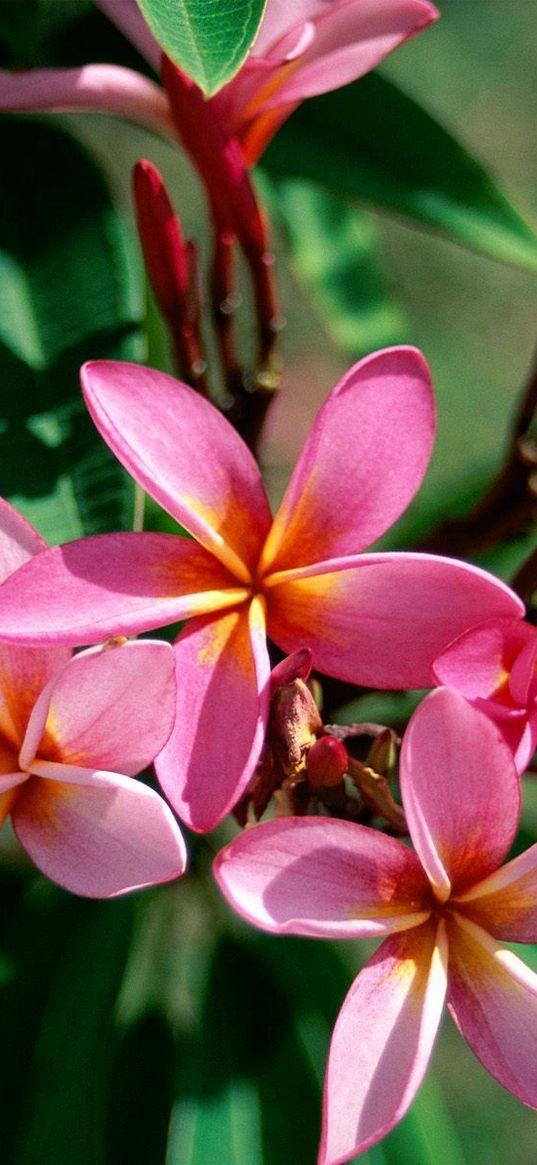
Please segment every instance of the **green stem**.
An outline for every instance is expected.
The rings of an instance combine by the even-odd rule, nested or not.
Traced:
[[[133,521],[133,532],[142,532],[144,527],[145,498],[146,498],[145,492],[139,484],[135,482]]]

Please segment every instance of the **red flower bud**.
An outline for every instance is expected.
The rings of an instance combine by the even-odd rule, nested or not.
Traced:
[[[317,739],[308,752],[307,765],[307,774],[310,785],[314,788],[330,787],[339,784],[348,768],[348,755],[343,743],[327,735]]]

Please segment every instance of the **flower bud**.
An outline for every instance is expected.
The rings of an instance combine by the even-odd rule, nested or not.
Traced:
[[[314,788],[324,788],[334,786],[340,783],[348,767],[348,755],[343,743],[330,736],[326,735],[319,738],[309,749],[307,761],[307,773],[309,784]]]
[[[365,762],[370,768],[381,774],[385,774],[389,772],[394,768],[397,758],[397,738],[395,733],[390,728],[386,728],[379,733],[373,741],[367,754]]]
[[[282,762],[286,775],[291,775],[304,766],[305,753],[323,727],[316,705],[305,683],[299,678],[290,683],[280,687],[275,694],[272,701],[271,732],[281,745]]]

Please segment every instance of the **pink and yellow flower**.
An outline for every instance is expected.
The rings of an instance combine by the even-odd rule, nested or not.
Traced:
[[[434,435],[434,404],[428,367],[418,350],[402,347],[373,354],[354,366],[336,386],[318,414],[276,517],[272,519],[260,471],[235,430],[210,403],[166,374],[126,363],[94,362],[82,369],[83,390],[93,420],[117,457],[139,483],[192,537],[149,533],[120,533],[92,537],[44,551],[0,587],[0,638],[23,644],[92,643],[112,635],[136,633],[189,618],[175,645],[178,691],[176,725],[156,765],[159,778],[177,812],[196,830],[209,830],[234,806],[248,784],[261,750],[268,707],[270,666],[266,640],[267,634],[286,652],[310,646],[316,669],[348,681],[374,687],[409,688],[430,686],[432,661],[455,636],[486,618],[521,615],[522,605],[509,589],[486,572],[454,560],[414,553],[359,553],[393,523],[414,495],[426,470]]]
[[[318,1165],[341,1165],[385,1136],[407,1111],[424,1076],[439,1025],[444,999],[460,1032],[488,1071],[521,1101],[537,1108],[537,975],[502,943],[537,941],[537,845],[500,868],[515,836],[519,807],[519,783],[510,751],[495,725],[454,691],[439,688],[425,699],[410,721],[401,752],[401,790],[414,849],[367,827],[325,818],[290,818],[262,824],[244,832],[218,855],[214,868],[219,887],[238,913],[255,925],[272,932],[334,938],[387,937],[357,977],[344,1002],[333,1033],[325,1082],[323,1131]]]
[[[439,15],[429,0],[294,0],[292,5],[283,0],[269,0],[257,38],[240,72],[208,103],[226,136],[238,139],[248,165],[256,160],[280,125],[302,99],[340,87],[370,71],[407,38],[420,32]],[[173,121],[167,95],[158,85],[132,70],[116,66],[95,64],[75,69],[50,69],[16,73],[0,72],[0,108],[13,111],[46,109],[64,111],[82,109],[106,112],[133,120],[166,136],[174,135]],[[93,0],[126,35],[159,73],[162,54],[134,0]]]
[[[512,750],[518,772],[523,773],[537,746],[537,628],[517,618],[504,618],[490,621],[460,636],[434,661],[433,672],[436,682],[457,689],[474,705],[494,720]]]
[[[171,811],[154,791],[131,779],[149,764],[165,742],[174,720],[175,688],[172,651],[166,643],[147,641],[93,649],[74,656],[64,647],[22,647],[0,643],[0,825],[9,814],[21,844],[41,871],[72,892],[89,897],[108,897],[173,878],[185,872],[186,858],[184,843]],[[45,547],[42,538],[3,500],[0,504],[0,578],[6,576]]]

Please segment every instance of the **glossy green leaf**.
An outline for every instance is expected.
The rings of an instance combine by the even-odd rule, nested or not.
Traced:
[[[291,262],[299,280],[310,295],[324,328],[332,340],[352,359],[356,360],[368,352],[403,341],[408,332],[404,313],[383,274],[379,232],[373,217],[365,212],[350,208],[332,193],[315,184],[297,181],[278,182],[274,201],[283,219],[290,247]]]
[[[278,133],[263,159],[272,175],[320,180],[342,197],[355,199],[408,218],[420,225],[439,231],[463,246],[502,261],[537,271],[537,235],[517,212],[484,169],[451,134],[396,85],[372,73],[353,85],[304,103]]]
[[[218,91],[240,68],[257,33],[266,0],[192,0],[137,0],[140,8],[157,40],[167,54],[185,72],[196,81],[208,96]]]
[[[0,492],[21,508],[51,542],[119,527],[131,520],[132,486],[96,432],[84,408],[79,385],[79,365],[91,358],[134,358],[138,353],[133,295],[136,282],[127,250],[125,231],[102,178],[91,159],[73,139],[53,125],[5,117],[0,123],[0,148],[4,164],[0,196]]]

